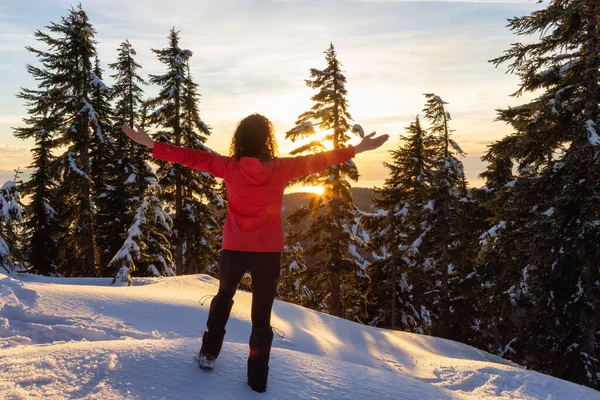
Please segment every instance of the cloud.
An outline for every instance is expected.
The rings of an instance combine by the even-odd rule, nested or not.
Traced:
[[[424,92],[436,92],[448,101],[457,142],[471,155],[478,155],[485,150],[484,140],[499,138],[509,130],[500,123],[493,123],[496,110],[512,100],[507,96],[516,89],[517,78],[493,67],[487,60],[500,54],[516,39],[505,27],[505,19],[541,7],[528,0],[496,1],[470,1],[348,0],[344,1],[220,0],[170,0],[167,8],[163,0],[103,0],[83,5],[97,31],[98,51],[103,65],[114,62],[119,43],[128,38],[138,52],[137,61],[143,66],[142,75],[163,73],[165,69],[149,49],[166,47],[169,30],[173,27],[181,31],[180,47],[192,50],[191,71],[202,95],[200,107],[201,116],[214,130],[207,144],[219,152],[227,153],[231,133],[240,119],[249,113],[260,112],[272,119],[280,135],[292,127],[298,115],[310,108],[313,91],[304,84],[311,68],[325,68],[323,52],[330,42],[334,43],[348,79],[349,110],[356,122],[362,124],[366,130],[390,134],[392,138],[384,149],[368,160],[374,167],[365,167],[365,178],[383,181],[386,173],[380,162],[388,157],[386,151],[398,145],[405,128],[424,107]],[[41,29],[51,21],[58,22],[73,3],[69,0],[41,1],[38,9],[32,10],[19,2],[9,2],[0,7],[6,17],[0,24],[0,46],[11,49],[11,56],[2,59],[0,69],[12,71],[0,77],[0,84],[5,90],[0,95],[0,142],[7,142],[12,133],[9,126],[19,126],[21,115],[27,111],[14,97],[19,87],[34,87],[34,83],[24,70],[25,62],[36,64],[22,46],[32,40],[34,29]],[[11,168],[17,160],[11,159],[0,148],[0,168]],[[283,141],[280,146],[283,154],[298,145]],[[158,88],[148,86],[146,96],[153,96]],[[105,81],[111,84],[110,71],[105,71]],[[30,157],[23,151],[23,166]],[[489,3],[476,5],[465,3]]]
[[[442,3],[479,3],[483,4],[487,3],[508,4],[530,4],[532,0],[345,0],[352,2],[379,3]],[[278,2],[297,1],[307,1],[305,0],[274,0]]]
[[[0,144],[0,169],[10,169],[10,170],[19,168],[22,170],[28,167],[32,162],[32,156],[29,147],[4,144]]]
[[[12,170],[0,170],[0,185],[1,185],[8,181],[14,181],[15,176],[15,172]],[[24,182],[28,181],[30,179],[32,172],[32,170],[26,170],[20,169],[24,172],[23,173],[19,175],[19,179]]]

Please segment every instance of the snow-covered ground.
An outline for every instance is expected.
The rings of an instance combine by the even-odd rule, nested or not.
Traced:
[[[275,337],[267,393],[254,393],[246,384],[246,361],[250,328],[250,293],[237,292],[222,353],[213,372],[199,370],[193,359],[201,344],[199,337],[204,327],[210,300],[200,304],[200,297],[217,293],[218,281],[205,275],[135,280],[133,287],[111,287],[108,279],[47,278],[31,275],[0,275],[0,399],[7,399],[191,399],[474,399],[491,398],[514,399],[600,399],[600,392],[528,370],[466,345],[442,339],[363,326],[287,303],[275,301],[272,325],[285,332],[284,338]]]

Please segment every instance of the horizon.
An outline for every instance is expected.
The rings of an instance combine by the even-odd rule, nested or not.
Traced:
[[[501,55],[518,38],[505,27],[507,18],[525,15],[544,6],[527,0],[497,1],[385,1],[363,0],[322,3],[314,0],[210,1],[198,4],[190,0],[174,0],[169,9],[158,7],[160,1],[118,3],[124,10],[118,11],[114,0],[81,4],[97,32],[98,53],[104,72],[103,80],[110,86],[113,82],[106,65],[115,61],[119,44],[127,38],[137,51],[142,77],[165,71],[149,49],[166,47],[168,33],[172,27],[181,32],[181,47],[192,50],[191,73],[199,86],[201,118],[213,129],[207,145],[219,153],[227,153],[231,136],[237,122],[246,115],[258,112],[270,118],[275,126],[281,155],[285,156],[299,144],[283,139],[285,132],[294,127],[297,116],[310,108],[313,91],[304,84],[311,68],[325,68],[324,51],[332,41],[347,78],[349,109],[355,123],[361,124],[367,132],[390,135],[390,140],[378,150],[357,156],[355,160],[361,176],[354,186],[370,188],[381,186],[388,173],[382,162],[390,160],[389,151],[398,147],[405,128],[422,110],[425,104],[423,93],[434,92],[448,102],[454,139],[468,155],[462,159],[470,186],[482,186],[482,181],[476,176],[486,168],[480,159],[489,144],[511,132],[508,126],[494,121],[497,109],[524,103],[528,99],[509,97],[517,89],[518,77],[505,73],[505,66],[495,68],[488,60]],[[40,47],[33,37],[33,32],[61,19],[70,7],[68,1],[54,0],[37,5],[35,11],[25,2],[0,5],[1,17],[0,49],[4,56],[0,68],[0,84],[4,89],[0,96],[0,179],[12,180],[15,168],[26,170],[31,163],[32,140],[24,141],[13,136],[13,127],[23,126],[21,119],[26,116],[26,108],[16,96],[21,87],[34,88],[35,83],[25,70],[25,64],[40,65],[24,46]],[[158,88],[149,86],[144,96],[150,97]],[[285,193],[302,191],[303,187],[291,187]],[[357,144],[360,139],[354,135],[350,144]],[[305,15],[311,17],[297,22],[295,18]],[[312,12],[317,3],[319,14]]]

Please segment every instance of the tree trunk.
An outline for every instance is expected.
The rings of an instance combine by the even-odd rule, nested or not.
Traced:
[[[397,286],[396,257],[392,257],[391,272],[391,280],[390,284],[391,298],[391,329],[397,329]]]
[[[336,264],[329,267],[330,269],[329,280],[331,288],[330,297],[330,314],[336,316],[343,318],[343,313],[341,301],[340,278],[340,267]]]
[[[181,174],[183,173],[180,164],[174,165],[175,171],[175,195],[176,199],[175,216],[175,224],[176,237],[174,262],[176,270],[176,275],[183,275],[185,272],[183,262],[183,236],[182,221],[183,207],[182,184]],[[176,120],[174,129],[175,137],[175,143],[177,146],[181,146],[181,134],[180,111],[180,90],[181,86],[179,82],[175,96],[175,106]]]
[[[85,267],[85,276],[90,277],[96,277],[96,271],[95,250],[94,241],[94,229],[91,208],[93,204],[91,190],[91,182],[89,179],[85,181],[81,195],[82,205],[80,225],[83,231],[81,234],[81,245],[83,246]],[[90,174],[89,145],[89,120],[86,114],[83,119],[82,130],[83,139],[80,151],[81,169],[89,178]]]
[[[339,207],[339,195],[340,169],[337,164],[334,168],[333,193],[333,219],[335,223],[335,228],[332,239],[333,265],[330,265],[330,284],[331,288],[330,293],[330,314],[343,318],[343,311],[341,297],[340,279],[342,258],[342,249],[340,249],[340,233],[341,225]],[[336,100],[334,111],[334,139],[333,141],[334,149],[340,148],[339,137],[339,107]],[[337,93],[337,84],[335,83],[334,93]]]
[[[448,250],[449,242],[450,225],[448,219],[449,215],[449,180],[448,169],[445,169],[445,183],[443,195],[443,227],[442,232],[444,239],[442,246],[441,280],[440,307],[440,317],[441,321],[440,332],[442,337],[449,337],[450,306],[449,301],[448,267],[449,263],[449,254]],[[449,156],[449,138],[448,123],[445,109],[442,104],[444,119],[444,156],[446,161]]]
[[[596,351],[595,337],[597,329],[597,323],[596,311],[600,305],[598,301],[598,291],[593,282],[598,279],[595,270],[597,266],[597,260],[591,259],[586,250],[585,246],[581,245],[579,251],[579,256],[582,262],[582,283],[586,300],[580,318],[579,326],[581,331],[579,352],[585,353],[592,358],[596,358]],[[587,42],[586,87],[585,120],[598,121],[598,106],[600,94],[598,79],[599,75],[597,23],[597,0],[589,0],[585,11],[586,15]],[[583,383],[589,384],[589,380],[582,370],[582,378],[588,381]]]

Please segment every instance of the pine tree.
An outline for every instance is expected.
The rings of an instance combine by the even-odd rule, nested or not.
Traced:
[[[15,136],[22,139],[34,138],[35,142],[35,147],[31,149],[33,156],[33,161],[29,168],[33,170],[30,180],[23,184],[21,192],[26,197],[30,197],[30,202],[24,209],[23,231],[22,236],[27,248],[24,257],[30,265],[29,270],[35,273],[47,275],[57,275],[56,261],[58,244],[56,240],[60,223],[56,218],[56,213],[51,205],[57,203],[52,196],[55,186],[55,182],[51,175],[51,166],[57,158],[52,155],[52,149],[57,146],[52,136],[59,126],[57,118],[48,119],[48,111],[47,92],[24,89],[17,96],[26,101],[29,115],[23,122],[28,126],[15,129]]]
[[[161,199],[174,210],[174,257],[177,274],[183,274],[193,261],[193,257],[200,256],[200,251],[207,250],[207,257],[202,262],[201,269],[215,263],[214,247],[217,242],[216,235],[216,221],[211,210],[193,196],[198,195],[214,203],[219,201],[214,191],[214,179],[206,174],[184,168],[180,165],[158,161],[159,167],[157,173],[162,190]],[[197,85],[192,81],[187,68],[189,59],[192,55],[192,51],[179,49],[179,33],[172,29],[169,36],[169,46],[163,49],[152,50],[160,61],[167,66],[167,73],[162,75],[150,75],[150,82],[160,86],[160,94],[148,102],[148,106],[155,110],[149,117],[150,123],[159,126],[160,130],[154,135],[157,140],[181,146],[211,151],[203,145],[210,132],[208,126],[199,118],[197,104]],[[189,257],[184,256],[189,249]],[[195,268],[189,272],[198,272]]]
[[[17,229],[22,220],[22,213],[20,201],[20,196],[16,185],[14,181],[7,181],[0,189],[0,266],[10,273],[15,269],[15,264],[21,264],[21,262],[16,262],[15,257],[14,250],[18,248],[19,238]]]
[[[189,169],[182,169],[183,196],[182,217],[183,248],[182,273],[204,273],[217,263],[220,257],[219,248],[220,241],[217,233],[221,230],[215,210],[223,208],[224,202],[217,192],[217,187],[215,178],[209,174],[200,171]],[[199,117],[197,85],[193,80],[187,63],[186,78],[183,83],[183,88],[181,100],[182,142],[184,147],[210,151],[204,144],[211,133],[209,128]]]
[[[298,179],[299,183],[312,186],[324,186],[324,193],[308,207],[302,207],[288,217],[293,226],[308,216],[311,220],[310,228],[291,237],[291,241],[310,242],[305,252],[314,262],[303,271],[304,279],[310,279],[311,294],[315,304],[324,304],[327,299],[327,311],[333,315],[354,318],[364,315],[366,306],[364,294],[368,280],[362,265],[351,252],[351,245],[361,249],[367,246],[352,232],[350,226],[354,224],[357,213],[351,197],[349,180],[358,180],[358,170],[351,160],[343,164],[332,166],[319,173]],[[328,133],[320,140],[315,140],[294,150],[292,154],[321,151],[325,149],[324,142],[330,142],[334,149],[345,147],[350,138],[351,127],[348,121],[351,117],[347,110],[347,92],[345,88],[346,78],[343,74],[333,44],[325,52],[327,65],[326,70],[310,69],[311,78],[305,81],[308,86],[319,91],[311,97],[314,103],[310,110],[300,115],[296,123],[297,127],[286,133],[286,138],[295,141],[315,134],[313,122]]]
[[[158,180],[148,162],[150,155],[146,148],[128,139],[121,131],[120,127],[125,124],[129,126],[144,125],[144,114],[143,89],[139,86],[145,83],[136,71],[142,67],[134,60],[136,52],[128,40],[119,45],[117,60],[108,66],[116,72],[110,76],[115,80],[112,93],[112,99],[115,103],[113,136],[109,138],[113,160],[109,182],[110,190],[105,198],[107,219],[111,219],[110,233],[107,229],[107,243],[103,249],[105,260],[101,263],[105,270],[102,275],[113,275],[118,274],[122,266],[115,255],[122,250],[124,241],[130,241],[129,228],[135,224],[135,217],[140,215],[140,209],[151,203],[154,192],[147,189]],[[139,276],[155,275],[153,271],[130,264],[127,271],[132,272]],[[160,231],[160,227],[151,227],[148,232],[140,231],[141,236],[155,230]],[[119,281],[131,282],[128,273],[126,277],[121,276]],[[165,259],[170,258],[170,253],[165,255]],[[140,226],[149,227],[148,223]]]
[[[419,229],[418,224],[419,211],[423,206],[431,176],[432,150],[427,133],[421,126],[419,117],[406,128],[408,135],[401,138],[403,144],[396,150],[391,151],[392,163],[384,163],[390,174],[386,179],[383,187],[375,190],[378,197],[373,201],[378,211],[373,215],[368,215],[364,218],[369,229],[371,238],[370,246],[376,252],[375,260],[368,266],[368,273],[372,281],[369,291],[372,325],[425,333],[421,315],[421,307],[425,289],[422,284],[425,272],[415,267],[415,260],[411,258],[407,250],[412,243],[411,239]]]
[[[456,142],[451,139],[451,131],[449,127],[450,115],[446,108],[447,103],[435,94],[426,94],[427,101],[424,112],[431,125],[429,131],[434,149],[429,187],[418,217],[418,229],[407,251],[417,260],[414,268],[424,271],[423,283],[427,289],[423,301],[422,319],[433,335],[467,342],[473,321],[469,320],[473,314],[472,306],[469,302],[469,297],[465,295],[473,267],[465,258],[469,242],[466,238],[466,222],[464,216],[464,201],[469,201],[462,163],[457,159],[456,154],[463,155],[462,151]]]
[[[502,56],[490,61],[497,65],[510,61],[509,71],[519,75],[521,81],[515,97],[527,92],[542,91],[540,95],[527,104],[499,111],[499,119],[510,124],[516,132],[494,144],[491,150],[518,163],[518,175],[499,195],[495,218],[497,223],[486,236],[481,258],[483,267],[490,271],[499,262],[504,263],[501,273],[489,274],[496,284],[492,306],[505,309],[503,325],[494,327],[501,337],[500,353],[533,369],[595,388],[600,388],[600,365],[598,361],[600,288],[600,271],[598,267],[600,230],[600,166],[599,156],[600,137],[598,133],[600,93],[598,80],[600,75],[598,22],[600,18],[600,7],[595,0],[571,0],[567,1],[553,1],[544,9],[527,16],[509,20],[509,28],[519,35],[540,34],[540,40],[526,45],[516,43]]]
[[[57,239],[59,255],[56,263],[59,274],[95,276],[97,263],[93,217],[95,210],[92,194],[92,181],[90,160],[91,138],[103,116],[99,115],[90,102],[95,87],[94,70],[92,60],[96,53],[95,31],[89,22],[86,14],[80,6],[76,9],[71,9],[66,17],[62,17],[60,24],[52,23],[48,26],[49,33],[35,31],[36,39],[47,46],[49,50],[38,50],[31,47],[26,48],[38,57],[42,67],[27,66],[28,71],[38,82],[39,89],[30,91],[30,95],[45,96],[47,111],[47,119],[56,125],[56,145],[67,147],[66,152],[59,156],[52,170],[52,179],[56,184],[56,190],[53,194],[56,203],[51,205],[63,230]]]
[[[171,276],[175,275],[171,252],[169,239],[171,235],[173,222],[168,214],[163,208],[163,203],[156,195],[160,188],[157,184],[151,184],[143,196],[143,200],[128,231],[127,238],[118,252],[109,264],[109,269],[117,272],[112,283],[118,285],[132,285],[131,275]]]
[[[286,245],[282,257],[282,261],[281,274],[277,291],[279,299],[288,302],[304,306],[309,306],[304,300],[310,297],[310,291],[301,283],[299,272],[306,270],[306,266],[303,254],[304,250],[299,242],[292,245]]]
[[[90,103],[98,116],[93,128],[90,145],[90,173],[93,178],[91,189],[97,210],[94,214],[96,245],[99,255],[99,262],[98,275],[103,276],[110,276],[107,266],[112,256],[118,249],[120,245],[119,235],[125,230],[121,217],[124,212],[122,199],[115,197],[116,186],[113,182],[118,168],[118,164],[123,162],[116,154],[116,144],[113,138],[116,133],[112,122],[113,114],[112,107],[109,102],[113,91],[102,82],[102,71],[98,58],[96,57],[91,82],[94,88],[90,95]]]

